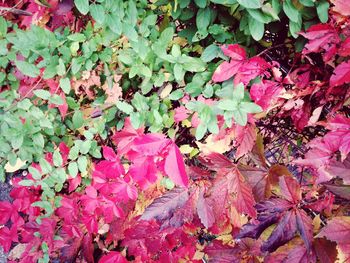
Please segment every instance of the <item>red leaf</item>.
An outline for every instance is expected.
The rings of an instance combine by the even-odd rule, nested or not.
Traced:
[[[122,256],[120,252],[112,251],[105,255],[99,260],[99,263],[127,263],[128,261]]]
[[[340,217],[335,217],[329,221],[325,227],[321,229],[321,231],[318,235],[318,237],[325,237],[329,240],[337,242],[339,244],[348,244],[350,239],[350,216],[338,216]]]
[[[187,189],[183,188],[175,188],[170,191],[166,192],[165,194],[158,198],[153,201],[151,205],[147,207],[140,219],[143,220],[148,220],[155,219],[161,221],[163,221],[171,217],[173,212],[178,208],[184,205],[188,199],[189,195]]]
[[[214,223],[215,222],[215,218],[213,212],[212,207],[210,207],[207,201],[203,194],[203,190],[201,190],[199,194],[199,196],[197,204],[197,212],[200,219],[202,223],[206,228],[210,228]]]
[[[114,134],[112,138],[113,142],[118,146],[118,152],[119,154],[123,154],[127,153],[130,149],[135,139],[136,138],[143,134],[144,130],[144,128],[142,127],[136,130],[132,127],[130,120],[130,118],[126,118],[125,121],[124,127],[121,131]]]
[[[350,37],[349,37],[343,42],[342,43],[338,51],[339,55],[345,57],[350,56]]]
[[[271,105],[272,107],[282,89],[282,87],[279,83],[272,81],[266,80],[262,80],[261,83],[256,83],[251,86],[250,93],[252,100],[257,104],[263,108],[263,110],[267,110]]]
[[[315,252],[320,261],[320,263],[331,263],[336,262],[338,251],[337,253],[336,243],[334,242],[328,241],[327,239],[321,238],[316,238],[318,239],[314,239],[313,245],[314,245]]]
[[[249,83],[252,80],[259,76],[264,74],[268,68],[269,69],[271,67],[263,58],[259,57],[256,56],[251,58],[247,61],[243,63],[238,72],[234,80],[235,83],[237,84],[241,82],[245,85]]]
[[[118,160],[117,156],[112,148],[105,146],[102,147],[103,151],[103,156],[106,160],[110,161],[114,161]]]
[[[246,58],[246,53],[245,49],[240,46],[237,44],[228,44],[230,45],[225,45],[221,47],[222,50],[224,54],[225,55],[229,57],[234,60],[245,60]]]
[[[251,152],[253,147],[254,147],[257,135],[255,128],[255,124],[248,123],[246,126],[236,125],[235,128],[235,142],[234,146],[238,147],[235,155],[236,160],[237,159],[250,152]]]
[[[233,171],[228,174],[227,175],[229,181],[228,182],[228,189],[229,193],[234,194],[236,195],[235,206],[238,212],[243,214],[244,213],[254,218],[256,217],[256,211],[254,207],[255,203],[251,188],[247,184],[244,179],[243,175],[237,170],[239,169],[234,169]]]
[[[165,163],[164,168],[165,172],[174,183],[180,186],[188,187],[189,181],[188,177],[186,173],[185,166],[183,158],[179,149],[175,144],[176,143],[172,143],[169,148],[170,148],[168,154],[165,159]]]
[[[337,66],[334,70],[333,74],[330,79],[330,87],[333,87],[342,85],[348,83],[350,83],[350,61],[348,62],[343,62]]]
[[[146,156],[154,156],[160,154],[161,151],[166,147],[169,142],[169,140],[165,138],[165,136],[161,134],[146,134],[136,138],[133,143],[132,149],[139,153],[140,153]]]
[[[282,176],[281,178],[280,176],[279,184],[281,189],[281,193],[284,198],[290,202],[295,204],[299,202],[301,199],[301,195],[300,186],[298,182],[293,178],[292,177]]]
[[[337,50],[336,45],[341,41],[338,34],[334,27],[328,24],[318,24],[312,26],[308,29],[306,33],[299,33],[310,41],[304,46],[303,54],[306,54],[314,52],[316,53],[320,52],[324,50],[325,52],[324,57],[324,61],[327,62],[333,59],[336,54]]]
[[[238,61],[232,60],[229,62],[225,61],[221,63],[217,69],[215,71],[212,77],[212,80],[215,82],[222,82],[227,80],[234,76],[238,71],[240,68],[242,64],[242,61]]]

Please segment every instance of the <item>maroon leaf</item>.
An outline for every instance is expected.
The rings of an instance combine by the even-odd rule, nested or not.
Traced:
[[[163,221],[170,218],[175,210],[181,207],[185,204],[189,197],[189,194],[186,188],[175,188],[172,190],[167,192],[159,198],[155,199],[151,205],[147,207],[145,211],[139,220],[148,220],[155,219],[159,221]]]
[[[202,223],[206,228],[210,228],[214,223],[215,222],[215,218],[213,212],[212,207],[210,207],[207,200],[203,195],[203,191],[201,190],[199,194],[197,205],[197,212],[200,219]]]
[[[334,242],[332,242],[324,238],[316,238],[318,239],[314,239],[313,245],[314,245],[315,252],[317,256],[320,261],[320,263],[331,263],[336,262],[338,251],[337,253],[336,243]]]

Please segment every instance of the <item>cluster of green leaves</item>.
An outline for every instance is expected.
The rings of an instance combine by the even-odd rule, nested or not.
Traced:
[[[90,148],[79,153],[97,157],[99,149],[95,140],[97,136],[106,139],[110,127],[122,128],[124,117],[130,117],[132,124],[135,128],[145,125],[152,133],[167,130],[169,135],[174,136],[174,106],[186,93],[194,98],[200,95],[218,100],[214,107],[198,102],[185,105],[189,109],[198,112],[201,123],[196,132],[197,139],[201,139],[207,132],[218,133],[217,115],[223,114],[229,128],[232,115],[238,124],[243,125],[247,122],[247,113],[253,113],[261,110],[249,102],[249,97],[232,93],[233,85],[214,85],[210,82],[212,73],[221,59],[226,59],[219,47],[220,43],[242,43],[248,46],[248,52],[254,54],[259,46],[252,40],[260,40],[261,45],[270,45],[265,40],[265,32],[277,33],[285,30],[285,24],[289,24],[290,36],[297,37],[298,30],[307,28],[314,23],[327,20],[328,1],[323,0],[319,1],[303,0],[298,1],[220,0],[182,0],[176,1],[160,0],[150,4],[146,1],[99,0],[92,2],[85,0],[74,0],[75,6],[82,16],[91,16],[95,23],[88,22],[80,32],[72,32],[67,28],[59,28],[53,32],[34,25],[28,30],[24,30],[0,17],[0,65],[4,70],[0,70],[0,85],[10,87],[1,92],[0,97],[1,125],[0,146],[0,157],[5,162],[15,165],[17,158],[31,162],[42,158],[44,152],[54,152],[55,146],[62,138],[71,146],[80,148],[79,139],[84,142],[84,147],[89,144]],[[109,108],[104,108],[106,95],[100,87],[94,87],[95,101],[84,94],[78,97],[71,85],[71,79],[82,79],[83,73],[96,71],[102,83],[107,83],[110,89],[114,84],[113,75],[122,75],[121,83],[125,96]],[[29,99],[18,96],[19,82],[15,76],[17,70],[32,80],[36,78],[40,88],[33,93],[38,102],[33,103]],[[65,94],[69,112],[64,122],[61,122],[58,110],[47,105],[49,103],[58,106],[64,103],[59,95],[50,93],[41,79],[45,80],[54,79],[59,83],[59,87]],[[104,110],[102,118],[83,117],[82,105],[87,104],[94,108],[100,107]],[[230,95],[224,95],[227,90],[231,90]],[[0,169],[1,179],[5,173]]]

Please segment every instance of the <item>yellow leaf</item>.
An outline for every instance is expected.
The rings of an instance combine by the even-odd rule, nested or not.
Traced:
[[[21,159],[17,158],[16,163],[13,167],[9,162],[6,163],[4,168],[7,173],[12,173],[18,170],[23,167],[26,163],[26,161],[22,161]]]

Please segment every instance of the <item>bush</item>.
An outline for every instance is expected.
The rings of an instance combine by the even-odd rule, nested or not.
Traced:
[[[350,217],[349,213],[350,187],[350,121],[349,117],[350,49],[350,3],[339,0],[172,0],[96,0],[8,0],[0,4],[0,158],[0,180],[12,183],[11,201],[0,201],[0,244],[8,254],[9,262],[330,262],[346,262],[350,256]]]

